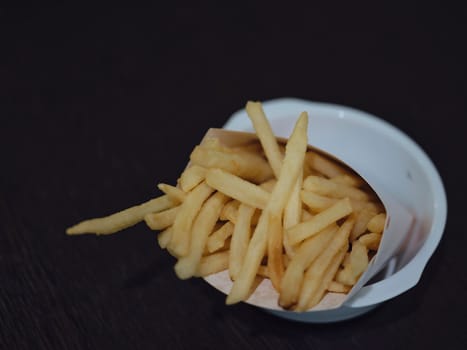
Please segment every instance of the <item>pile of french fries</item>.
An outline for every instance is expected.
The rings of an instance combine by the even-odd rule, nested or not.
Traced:
[[[247,102],[246,109],[257,135],[257,140],[241,146],[227,147],[217,138],[206,139],[192,151],[189,164],[178,180],[176,186],[161,183],[157,187],[165,194],[147,202],[106,217],[84,221],[66,230],[69,235],[88,233],[110,234],[124,229],[144,220],[150,229],[160,231],[157,237],[159,245],[177,258],[175,272],[179,278],[202,277],[226,270],[234,283],[225,301],[228,305],[248,299],[254,288],[256,278],[268,278],[279,295],[278,304],[284,308],[299,311],[309,310],[319,303],[327,292],[347,293],[366,269],[371,258],[376,252],[380,243],[386,219],[383,205],[363,179],[341,163],[309,147],[307,138],[308,116],[304,111],[299,117],[289,139],[284,143],[277,141],[260,102]]]

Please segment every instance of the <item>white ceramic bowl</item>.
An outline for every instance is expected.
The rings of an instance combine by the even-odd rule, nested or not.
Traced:
[[[310,119],[309,134],[310,144],[334,155],[355,169],[364,169],[369,172],[375,172],[381,185],[414,215],[414,223],[401,248],[388,263],[385,269],[369,282],[353,297],[338,309],[298,313],[288,311],[266,310],[278,316],[298,321],[321,323],[339,321],[355,317],[369,311],[383,302],[399,295],[417,284],[426,265],[442,237],[447,214],[447,203],[445,191],[440,176],[430,159],[418,145],[405,134],[393,126],[375,116],[349,107],[287,98],[263,102],[263,106],[276,136],[288,137],[300,112],[307,111]],[[241,110],[235,113],[224,126],[226,130],[253,131],[251,123],[245,111]]]

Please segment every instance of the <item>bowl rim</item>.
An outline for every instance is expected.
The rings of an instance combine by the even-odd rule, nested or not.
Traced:
[[[433,194],[434,202],[434,209],[432,223],[426,239],[420,247],[418,252],[410,261],[397,271],[384,279],[363,287],[355,296],[344,303],[346,307],[361,308],[375,305],[395,297],[414,287],[418,282],[429,260],[438,246],[443,234],[447,218],[447,211],[448,207],[446,193],[441,177],[434,164],[421,147],[404,132],[388,122],[372,114],[355,108],[337,104],[313,101],[295,98],[285,97],[262,102],[264,110],[271,120],[277,120],[283,118],[285,113],[317,109],[337,113],[338,118],[347,119],[357,123],[364,123],[366,128],[371,128],[400,143],[403,148],[415,158],[421,168],[426,172],[428,181]],[[244,108],[234,113],[222,127],[226,129],[246,131],[245,126],[252,128]]]

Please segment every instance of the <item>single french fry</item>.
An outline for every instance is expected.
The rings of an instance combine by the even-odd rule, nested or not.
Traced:
[[[203,256],[211,255],[217,253],[227,251],[231,250],[230,249],[230,243],[232,235],[231,235],[225,239],[222,246],[215,250],[211,252],[210,253],[207,243],[206,244],[205,248],[204,246]],[[213,233],[217,231],[216,228],[214,228]]]
[[[189,250],[191,237],[191,228],[196,217],[204,202],[212,193],[215,190],[204,182],[203,182],[188,193],[185,200],[182,204],[173,224],[173,232],[171,240],[168,246],[177,256],[183,256],[187,254]]]
[[[295,247],[289,243],[288,236],[284,234],[283,229],[282,231],[282,244],[286,253],[286,255],[288,258],[292,258],[295,252]]]
[[[228,261],[229,255],[228,251],[219,252],[206,256],[202,257],[196,269],[194,276],[199,277],[203,277],[219,272],[226,270],[228,266]]]
[[[233,146],[229,146],[223,145],[220,139],[216,137],[209,137],[204,139],[201,145],[203,148],[207,148],[228,153],[236,154],[241,153],[251,153],[256,155],[262,153],[262,146],[258,140],[254,140],[247,142],[249,143]]]
[[[357,281],[360,276],[367,267],[369,262],[368,256],[368,252],[366,246],[362,244],[359,240],[352,241],[352,248],[348,259],[344,263],[344,268],[337,273],[336,277],[336,281],[348,285],[354,285]]]
[[[260,142],[254,141],[249,143],[233,147],[230,148],[232,152],[239,152],[237,153],[246,152],[256,154],[260,154],[264,151],[263,150]]]
[[[329,286],[337,271],[345,254],[347,246],[346,242],[343,247],[332,259],[325,271],[323,275],[321,284],[318,287],[315,293],[311,297],[308,301],[307,309],[310,309],[319,303],[323,297],[325,292],[328,290]]]
[[[267,238],[269,219],[269,212],[264,210],[254,231],[245,254],[240,270],[234,280],[233,285],[226,299],[226,304],[230,305],[244,300],[248,297],[262,259],[264,257],[267,247]]]
[[[220,220],[225,221],[230,221],[235,224],[237,222],[238,210],[240,203],[238,200],[231,200],[225,204],[221,212],[220,216]]]
[[[299,223],[302,215],[302,201],[300,197],[300,189],[302,185],[301,173],[295,183],[291,194],[284,209],[284,228],[289,228]]]
[[[310,300],[314,300],[313,297],[319,292],[319,288],[322,283],[324,275],[334,256],[348,244],[348,238],[352,227],[354,223],[352,219],[348,218],[338,230],[334,238],[328,246],[312,263],[305,273],[304,281],[302,287],[296,308],[296,311],[304,311],[310,306]],[[326,284],[324,288],[328,288]]]
[[[185,200],[186,194],[184,191],[177,187],[162,183],[161,183],[157,185],[158,188],[172,199],[177,202],[181,203]]]
[[[311,168],[311,169],[315,170],[329,178],[332,178],[337,176],[346,174],[351,176],[347,170],[342,166],[337,163],[337,162],[323,156],[316,152],[312,151],[308,151],[306,155],[306,162]]]
[[[282,212],[290,196],[294,185],[301,174],[303,167],[303,163],[306,151],[307,141],[308,116],[306,112],[302,112],[297,121],[291,136],[286,145],[285,155],[279,178],[274,188],[268,205],[268,209],[273,216],[280,215]]]
[[[234,282],[231,290],[226,300],[226,304],[232,304],[245,300],[248,296],[256,275],[259,266],[266,251],[267,241],[267,235],[270,216],[281,216],[285,205],[301,170],[307,145],[307,136],[308,116],[304,111],[300,116],[295,126],[291,136],[287,143],[281,173],[275,186],[271,194],[267,207],[263,210],[248,247],[246,255],[239,274]]]
[[[274,188],[275,184],[276,186],[277,180],[274,178],[271,179],[264,182],[259,185],[262,189],[267,191],[267,192],[271,193]],[[255,226],[257,225],[262,211],[259,209],[255,210],[255,211],[251,220],[251,225]]]
[[[368,230],[375,233],[381,233],[383,232],[386,220],[386,215],[385,213],[381,213],[376,215],[370,219],[367,225]]]
[[[268,269],[269,277],[274,288],[278,291],[280,290],[281,281],[284,273],[283,248],[283,230],[281,216],[270,216],[270,221],[268,225],[269,229],[268,236]]]
[[[329,225],[339,220],[352,213],[352,207],[348,198],[344,198],[325,210],[317,214],[307,221],[298,224],[293,227],[289,228],[286,232],[290,244],[297,244],[305,239],[314,235]]]
[[[205,179],[206,172],[206,168],[198,165],[192,165],[185,169],[178,180],[179,185],[184,192],[188,192],[190,191]]]
[[[281,283],[280,289],[279,304],[285,308],[289,308],[297,302],[304,275],[304,272],[318,255],[323,251],[337,231],[339,227],[335,224],[333,224],[321,231],[316,235],[309,238],[301,244],[299,248],[289,262]]]
[[[339,201],[339,199],[320,195],[311,191],[306,190],[302,190],[300,194],[302,200],[304,204],[308,207],[314,212],[319,212],[324,210],[328,208],[332,205]],[[375,212],[379,212],[382,210],[381,206],[377,203],[353,199],[350,198],[350,200],[352,207],[355,212],[358,212],[366,208],[374,211]]]
[[[301,190],[300,195],[301,199],[306,206],[310,208],[314,212],[320,212],[328,208],[337,202],[337,199],[319,195],[313,192],[305,190]]]
[[[350,291],[351,287],[343,284],[334,280],[332,281],[331,281],[327,287],[327,291],[335,293],[347,293]]]
[[[108,216],[83,221],[67,229],[65,234],[72,235],[89,233],[93,234],[102,235],[111,234],[132,226],[142,221],[145,215],[149,213],[162,211],[170,208],[178,204],[178,203],[166,195],[164,195],[141,204],[129,208]]]
[[[364,183],[363,179],[357,176],[352,176],[348,174],[341,174],[330,178],[331,181],[336,183],[354,187],[359,187],[363,185]]]
[[[365,207],[355,215],[356,219],[356,221],[351,233],[350,237],[350,241],[352,241],[356,239],[363,234],[367,230],[367,226],[372,217],[374,217],[376,214],[372,207]]]
[[[245,180],[221,169],[209,169],[206,175],[206,183],[210,186],[230,197],[238,200],[241,202],[256,208],[264,209],[270,197],[270,193],[264,190],[259,186]]]
[[[255,208],[242,203],[239,207],[238,211],[237,222],[234,228],[234,232],[233,232],[230,246],[229,261],[229,275],[232,280],[236,279],[240,271],[246,252],[247,251],[251,233],[251,222],[254,211],[255,213]]]
[[[234,230],[234,226],[232,222],[226,222],[226,223],[222,225],[219,229],[213,232],[209,237],[207,243],[207,248],[210,254],[220,249],[224,246],[226,239],[231,236]]]
[[[344,198],[348,197],[353,199],[366,201],[371,199],[370,195],[364,191],[355,187],[339,183],[333,182],[332,180],[326,179],[322,177],[316,176],[309,176],[304,180],[303,187],[306,190],[311,191],[321,195],[334,197],[337,198]]]
[[[282,165],[283,156],[281,152],[276,139],[273,133],[270,125],[266,117],[261,103],[249,101],[246,105],[246,111],[251,121],[263,148],[263,149],[276,178],[279,177]]]
[[[180,257],[175,266],[175,271],[178,277],[182,279],[186,279],[194,276],[200,261],[209,236],[215,226],[222,208],[225,203],[229,198],[220,192],[217,192],[205,202],[194,222],[192,228],[192,234],[189,251],[187,255]]]
[[[300,197],[300,193],[302,182],[302,172],[298,178],[294,186],[284,210],[283,227],[286,229],[296,225],[301,221],[302,211],[302,201]],[[283,235],[283,243],[286,253],[289,257],[293,256],[294,252],[293,245],[289,244],[287,235]]]
[[[211,255],[222,251],[228,251],[230,250],[230,246],[231,236],[224,241],[222,246],[216,250],[212,252],[209,251],[207,244],[206,244],[202,255],[205,256]],[[214,233],[216,230],[216,228],[214,228],[213,231]],[[217,227],[217,224],[216,225]]]
[[[379,213],[385,210],[381,203],[379,203],[371,201],[363,201],[352,199],[350,199],[351,201],[352,206],[355,212],[359,212],[365,209],[372,211],[375,213]]]
[[[160,232],[157,236],[158,243],[161,248],[164,249],[165,249],[170,241],[172,234],[172,227],[169,227],[164,230]]]
[[[203,140],[202,147],[214,150],[222,151],[226,151],[228,152],[231,150],[230,149],[222,145],[219,139],[215,137],[208,137]]]
[[[144,216],[144,220],[149,228],[153,230],[161,230],[173,225],[176,217],[180,209],[180,205],[160,212],[147,214]]]
[[[383,235],[379,233],[375,233],[371,232],[360,236],[358,240],[370,250],[376,251],[378,249],[382,236]]]
[[[218,168],[224,170],[229,173],[239,176],[243,179],[257,183],[263,182],[273,177],[273,173],[269,164],[262,156],[246,152],[236,153],[222,151],[211,149],[201,146],[196,146],[190,156],[191,163],[210,169],[213,168]]]

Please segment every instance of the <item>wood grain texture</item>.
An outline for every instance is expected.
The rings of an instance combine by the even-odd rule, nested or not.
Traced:
[[[358,7],[327,8],[323,5],[300,8],[252,5],[245,7],[194,6],[141,9],[109,9],[100,11],[66,8],[0,10],[1,55],[0,61],[0,349],[366,349],[370,348],[387,349],[466,349],[467,339],[463,327],[467,323],[465,257],[466,239],[463,208],[465,197],[464,176],[453,156],[466,147],[464,121],[467,112],[467,87],[464,11],[449,7]],[[290,96],[349,105],[380,116],[405,131],[428,152],[441,173],[449,196],[449,219],[442,242],[430,262],[418,286],[361,318],[331,325],[307,325],[279,319],[243,304],[227,307],[223,296],[200,280],[178,281],[173,270],[174,260],[158,247],[154,233],[141,224],[111,237],[65,236],[65,228],[85,218],[104,215],[147,200],[160,193],[155,185],[159,182],[174,184],[195,145],[209,127],[219,127],[249,99],[262,100]]]

